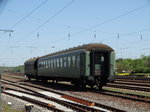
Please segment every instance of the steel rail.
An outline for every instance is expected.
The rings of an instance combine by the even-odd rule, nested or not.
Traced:
[[[37,105],[43,107],[48,108],[46,109],[52,110],[56,112],[65,112],[61,110],[56,108],[50,104],[39,101],[34,99],[23,96],[20,96],[16,95],[3,91],[2,92],[2,93],[15,97],[17,97],[18,98],[26,101]]]
[[[96,109],[86,106],[81,106],[81,104],[77,104],[69,102],[64,101],[51,97],[45,95],[32,90],[30,90],[39,96],[41,96],[43,98],[53,101],[62,105],[66,105],[67,108],[69,104],[69,106],[73,106],[71,107],[70,108],[77,111],[79,107],[81,110],[82,108],[82,112],[93,111],[91,112],[95,111],[93,112],[98,112],[101,110]],[[108,106],[97,103],[96,102],[96,106],[98,106],[98,107],[113,111],[118,112],[125,112],[125,111],[118,109]],[[43,89],[42,87],[38,87],[34,85],[28,84],[24,84],[22,85],[31,86],[35,88],[42,89]],[[56,92],[62,95],[66,95],[59,92]],[[43,90],[49,91],[49,89],[43,88],[45,89]],[[51,89],[50,92],[53,92]],[[14,86],[16,86],[15,83]],[[23,87],[24,89],[26,88],[24,87]],[[28,88],[27,90],[29,90]]]
[[[107,83],[106,87],[110,87],[119,88],[133,90],[142,91],[146,92],[150,92],[150,88],[146,87],[148,88],[144,87],[139,87],[135,86],[123,85],[117,84]]]

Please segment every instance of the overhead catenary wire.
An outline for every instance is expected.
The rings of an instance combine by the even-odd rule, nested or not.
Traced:
[[[121,34],[117,34],[116,36],[110,37],[109,37],[106,39],[101,40],[100,43],[101,43],[107,40],[114,39],[114,38],[118,39],[118,35],[120,40],[124,37],[129,36],[131,35],[140,33],[145,32],[150,30],[150,28],[146,28],[141,30],[140,30],[127,33]],[[141,42],[141,40],[137,40],[139,41],[136,40],[136,41],[129,43],[130,42],[126,43],[125,44],[125,45],[130,44],[134,45],[140,42]],[[61,49],[63,45],[67,45],[63,43],[64,44],[59,45],[61,46]],[[144,42],[150,41],[150,40],[145,40],[146,41]],[[129,48],[132,46],[127,46]],[[143,41],[144,41],[143,39],[142,42]],[[53,42],[55,42],[54,40]],[[140,35],[139,34],[139,36],[140,36]],[[73,40],[72,39],[72,41],[73,41]],[[56,40],[56,42],[57,42],[57,41]]]
[[[72,35],[69,33],[69,37],[72,36],[71,37],[76,36],[76,35],[81,33],[84,32],[85,32],[97,27],[110,22],[120,18],[128,15],[141,9],[148,7],[150,4],[146,5],[145,5],[132,10],[128,12],[113,18],[103,22],[100,24],[98,24],[92,27],[88,28],[76,33],[72,34]],[[132,34],[141,32],[149,30],[149,28],[147,29],[145,29],[141,31],[139,31],[128,33],[121,35],[121,38],[123,36],[132,35]],[[49,43],[49,44],[57,42],[64,39],[65,38],[67,37],[63,37],[61,38],[60,38]],[[120,38],[120,34],[118,32],[117,38],[119,39]],[[116,38],[116,36],[114,37],[110,37],[107,39]],[[106,39],[102,40],[100,41],[106,41]],[[44,45],[43,46],[44,48]]]
[[[84,32],[91,30],[95,28],[103,25],[118,19],[126,16],[137,11],[147,7],[150,6],[150,2],[149,4],[144,5],[135,9],[129,11],[125,13],[115,17],[107,20],[103,22],[90,27],[86,29],[80,31],[73,34],[71,35],[74,36]]]
[[[147,5],[144,5],[135,9],[132,10],[120,15],[110,19],[98,24],[93,26],[86,29],[84,29],[80,31],[73,34],[69,34],[70,37],[72,37],[82,33],[93,29],[97,27],[113,21],[120,18],[128,15],[139,10],[147,7],[150,6],[150,4],[145,4]],[[46,24],[58,14],[71,4],[74,0],[73,0],[70,2],[64,7],[52,16],[39,26],[29,33],[24,37],[19,40],[15,42],[15,44],[20,42],[27,38],[29,36],[33,33],[38,30]],[[62,37],[60,38],[55,41],[55,40],[52,42],[48,43],[48,44],[52,43],[57,42],[64,39],[65,38],[67,37]]]
[[[68,32],[68,38],[73,37],[71,36],[76,36],[71,34],[73,33]],[[110,40],[112,38],[112,39],[115,38],[117,38],[117,32],[115,37],[112,37],[114,38],[111,37],[107,39]],[[119,36],[118,37],[121,39],[123,35],[118,32]],[[39,38],[39,32],[37,35],[37,38]],[[54,42],[60,41],[59,40],[58,38],[57,41]],[[41,33],[40,36],[41,38]],[[66,34],[66,36],[65,39],[67,36]],[[90,31],[89,29],[88,31]],[[94,34],[96,35],[96,33]],[[106,41],[105,39],[104,41]],[[105,24],[106,24],[106,23],[105,22]],[[100,24],[100,26],[101,26],[101,25]],[[84,30],[84,29],[83,28],[83,30]],[[85,30],[85,32],[86,32],[86,31]],[[34,32],[33,31],[33,33],[34,33]],[[125,34],[125,36],[126,36],[126,35]],[[95,36],[95,37],[96,37],[97,36]],[[140,37],[140,36],[139,35],[139,37]],[[143,37],[144,37],[144,36],[143,35]],[[61,38],[61,40],[62,40],[62,39]]]
[[[107,20],[103,22],[90,27],[82,30],[78,32],[74,33],[70,35],[72,38],[75,36],[80,34],[91,30],[95,28],[103,25],[118,19],[126,16],[130,14],[140,10],[149,6],[150,6],[150,2],[149,4],[144,5],[140,7],[136,8],[125,13],[120,15]],[[48,43],[49,44],[51,44],[62,40],[66,39],[66,36],[65,36],[63,37],[62,37],[53,41]],[[114,37],[110,37],[112,38],[116,38],[116,36]],[[44,45],[42,45],[44,48],[45,43]],[[103,41],[102,39],[101,41]]]
[[[21,19],[18,21],[13,25],[8,29],[11,29],[15,27],[27,18],[37,10],[43,6],[48,0],[46,0],[41,3],[35,8]]]
[[[75,0],[72,0],[68,3],[64,6],[64,7],[59,10],[53,15],[50,17],[44,22],[39,26],[29,33],[24,37],[14,43],[14,44],[18,43],[22,41],[28,37],[33,33],[38,30],[42,27],[48,23],[59,14],[65,9],[72,4]]]
[[[113,36],[113,37],[108,37],[102,40],[102,41],[106,41],[114,38],[118,38],[119,39],[123,37],[129,36],[134,34],[142,33],[142,32],[145,32],[150,30],[150,28],[145,28],[146,29],[138,30],[138,31],[134,31],[134,32],[128,32],[128,33],[120,34],[118,33],[118,35],[117,36]],[[141,36],[142,36],[142,35]],[[143,38],[143,37],[142,37]]]
[[[75,0],[71,0],[71,1],[67,3],[64,7],[59,10],[53,15],[51,16],[44,22],[39,26],[25,36],[19,40],[15,42],[12,46],[17,44],[18,43],[22,41],[28,37],[33,33],[45,25],[49,22],[59,14],[65,9],[71,5]],[[6,49],[2,52],[7,52],[9,50],[7,49],[11,49],[9,48]],[[3,54],[4,54],[5,53],[3,53]]]
[[[40,4],[30,12],[22,18],[9,28],[9,30],[4,30],[7,32],[8,31],[12,32],[14,31],[10,29],[12,29],[22,22],[32,14],[42,6],[49,0],[46,0]]]

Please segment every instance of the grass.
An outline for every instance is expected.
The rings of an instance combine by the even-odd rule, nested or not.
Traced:
[[[6,104],[2,103],[2,109],[1,107],[2,111],[0,111],[1,112],[25,112],[25,110],[20,110],[16,109],[18,110],[12,108],[12,107]]]
[[[115,75],[140,75],[138,76],[143,75],[150,75],[150,73],[136,73],[132,74],[128,73],[119,73]]]
[[[2,76],[11,78],[20,79],[26,79],[24,78],[28,79],[25,77],[12,75],[3,74]]]
[[[103,88],[104,90],[115,91],[116,92],[120,92],[126,94],[140,95],[146,97],[150,97],[150,94],[145,92],[146,93],[142,92],[132,91],[128,90],[124,90],[116,88],[104,87]]]
[[[117,73],[119,74],[115,74],[118,75],[129,75],[131,73]]]

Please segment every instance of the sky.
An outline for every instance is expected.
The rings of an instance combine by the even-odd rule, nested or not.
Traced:
[[[116,54],[116,58],[133,58],[131,59],[140,58],[142,54],[146,56],[150,55],[150,0],[0,0],[0,66],[14,66],[23,65],[26,60],[34,57],[41,56],[51,53],[63,50],[74,47],[80,45],[91,43],[101,43],[106,44],[110,46],[115,50]]]

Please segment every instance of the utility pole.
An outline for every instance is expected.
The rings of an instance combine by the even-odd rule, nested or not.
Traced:
[[[1,89],[2,86],[2,82],[1,84],[2,77],[1,77],[4,72],[5,68],[4,70],[5,64],[3,64],[2,69],[0,71],[0,112],[2,111],[2,100],[1,96],[2,92],[2,87]]]
[[[1,82],[1,76],[3,71],[1,69],[0,74],[0,111],[2,111],[2,105],[1,92],[2,83]],[[0,29],[0,32],[11,32],[9,33],[14,32],[14,30],[10,30]],[[4,70],[4,69],[3,68],[3,70]]]

